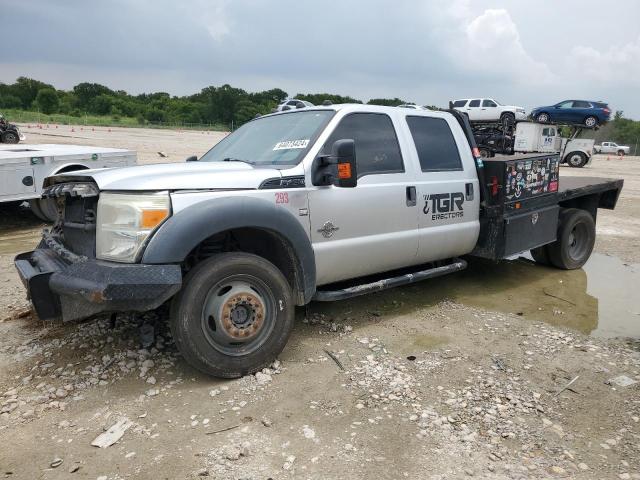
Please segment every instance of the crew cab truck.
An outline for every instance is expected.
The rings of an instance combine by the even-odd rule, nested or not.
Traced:
[[[628,146],[619,145],[614,142],[603,142],[599,145],[594,145],[593,149],[594,153],[611,153],[616,154],[619,156],[629,155],[630,151],[630,147]]]
[[[36,145],[0,145],[0,203],[9,202],[21,203],[28,200],[32,212],[40,219],[49,222],[55,221],[57,214],[57,209],[50,199],[42,198],[42,189],[46,178],[54,174],[80,170],[131,166],[137,164],[137,154],[130,150],[89,146],[49,144],[38,144]]]
[[[257,371],[275,359],[287,342],[294,320],[294,308],[312,302],[337,300],[462,270],[468,263],[462,256],[470,254],[497,260],[530,249],[537,261],[566,269],[581,268],[593,249],[597,208],[614,209],[623,180],[558,179],[558,154],[512,156],[483,161],[478,154],[467,118],[456,111],[426,111],[364,105],[331,105],[276,113],[252,120],[221,141],[200,158],[181,164],[166,164],[66,173],[48,178],[44,197],[55,199],[59,217],[35,250],[16,256],[15,265],[40,318],[84,319],[103,312],[148,311],[170,301],[170,324],[177,347],[188,362],[201,371],[220,377],[236,377]]]

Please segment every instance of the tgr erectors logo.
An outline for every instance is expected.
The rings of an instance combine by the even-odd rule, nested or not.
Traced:
[[[436,221],[464,217],[463,206],[466,196],[461,192],[455,192],[453,193],[444,193],[424,195],[425,204],[422,212],[426,215],[431,215],[431,220]]]

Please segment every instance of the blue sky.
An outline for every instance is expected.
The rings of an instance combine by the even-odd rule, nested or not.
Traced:
[[[166,91],[178,95],[198,92],[204,86],[228,83],[251,91],[279,87],[289,92],[334,92],[367,100],[373,97],[398,97],[421,104],[446,105],[448,99],[487,95],[505,103],[531,108],[569,98],[604,100],[630,117],[640,119],[640,3],[634,0],[600,1],[439,0],[435,1],[399,0],[303,1],[295,0],[117,0],[99,1],[75,0],[0,0],[0,30],[5,41],[0,53],[0,82],[13,82],[18,75],[32,76],[65,89],[85,80],[132,92]]]

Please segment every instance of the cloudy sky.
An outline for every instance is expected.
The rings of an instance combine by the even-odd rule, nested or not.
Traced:
[[[322,91],[349,95],[366,100],[373,97],[398,97],[421,104],[445,105],[449,99],[483,95],[528,108],[570,98],[604,100],[630,118],[640,118],[640,1],[540,0],[525,2],[518,0],[186,0],[0,0],[0,31],[4,40],[0,55],[0,82],[12,82],[20,75],[31,76],[65,89],[85,80],[136,93],[162,90],[177,95],[194,93],[206,86],[228,83],[251,91],[279,87],[291,94]]]

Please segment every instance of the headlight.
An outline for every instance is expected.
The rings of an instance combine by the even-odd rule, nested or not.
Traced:
[[[98,259],[109,260],[127,263],[135,262],[149,235],[169,217],[171,204],[169,195],[167,191],[148,194],[101,193],[98,202],[96,240],[96,255]]]

